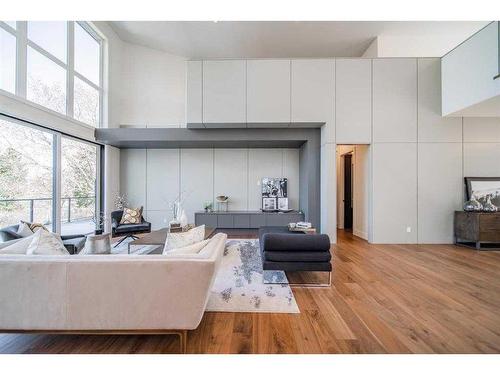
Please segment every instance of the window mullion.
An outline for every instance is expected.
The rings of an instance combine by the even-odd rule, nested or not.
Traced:
[[[95,83],[91,81],[87,78],[76,71],[74,71],[74,76],[78,78],[90,86],[97,90],[99,90],[101,89],[100,86],[96,85]]]
[[[16,52],[16,87],[15,91],[17,95],[23,98],[26,98],[27,88],[27,21],[18,21],[16,27],[17,25]]]
[[[66,102],[66,112],[69,117],[74,118],[74,21],[68,21],[67,28],[67,81],[66,79],[67,86],[66,91],[67,95]]]
[[[61,151],[61,134],[57,133],[53,135],[53,188],[52,199],[53,197],[52,206],[52,218],[53,222],[52,229],[55,233],[61,233],[61,185],[62,164],[61,159],[62,152]]]

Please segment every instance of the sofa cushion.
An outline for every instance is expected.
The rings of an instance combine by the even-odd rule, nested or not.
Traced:
[[[134,208],[129,208],[125,207],[120,221],[120,224],[137,224],[141,223],[142,219],[141,220],[142,214],[142,207],[133,209]]]
[[[264,251],[323,251],[328,252],[330,248],[330,241],[328,235],[322,234],[311,234],[265,233],[261,236],[261,245]]]
[[[121,224],[115,229],[115,233],[119,234],[120,233],[125,233],[136,232],[145,231],[149,230],[149,224],[145,222],[143,222],[139,224]]]
[[[18,227],[17,234],[21,236],[22,237],[28,237],[32,235],[33,235],[34,232],[31,229],[27,223],[23,222],[21,222]]]
[[[183,247],[197,243],[203,241],[205,236],[205,225],[202,225],[184,232],[168,233],[164,247],[164,251],[169,251],[169,250]]]
[[[12,255],[16,254],[17,255],[26,254],[27,250],[33,239],[33,237],[32,239],[33,233],[32,236],[19,239],[20,240],[13,240],[11,245],[5,247],[0,249],[0,254],[7,254]]]
[[[164,255],[181,254],[197,254],[207,245],[210,240],[207,239],[187,246],[169,250],[164,249],[163,253]]]
[[[33,223],[22,221],[20,222],[28,225],[29,229],[33,232],[35,232],[41,229],[45,230],[45,231],[49,232],[49,231],[43,224],[39,223]]]
[[[285,262],[328,262],[331,260],[331,256],[330,252],[320,251],[322,252],[308,251],[303,251],[305,252],[297,251],[290,252],[284,251],[263,251],[263,258],[268,261]]]
[[[26,255],[69,255],[69,253],[66,249],[60,237],[56,234],[43,230],[39,230],[33,235],[32,239],[33,238],[26,251]]]

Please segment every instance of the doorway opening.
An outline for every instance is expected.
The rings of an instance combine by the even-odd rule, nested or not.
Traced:
[[[369,194],[370,160],[369,145],[337,145],[336,153],[337,179],[337,229],[351,233],[358,237],[368,240],[369,226]]]

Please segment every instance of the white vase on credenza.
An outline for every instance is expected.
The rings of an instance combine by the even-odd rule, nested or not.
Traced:
[[[186,227],[188,224],[188,219],[184,209],[181,209],[181,213],[179,219],[180,224],[182,228]]]

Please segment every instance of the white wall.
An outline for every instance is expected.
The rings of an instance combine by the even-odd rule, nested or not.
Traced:
[[[186,194],[184,206],[190,222],[194,222],[194,212],[203,210],[203,204],[207,201],[215,202],[216,195],[226,195],[230,197],[229,210],[258,210],[261,206],[261,198],[260,181],[262,177],[288,177],[289,203],[291,209],[298,209],[299,185],[299,149],[139,149],[123,149],[121,153],[120,173],[121,185],[121,193],[126,195],[131,206],[144,206],[145,217],[152,222],[153,228],[165,227],[171,219],[170,204],[182,191]]]
[[[368,240],[371,229],[369,228],[370,206],[370,197],[369,195],[371,182],[370,167],[370,154],[369,150],[370,146],[366,145],[356,145],[354,148],[354,178],[353,195],[354,199],[353,210],[353,234],[366,240]]]
[[[122,94],[121,99],[119,120],[121,126],[144,127],[184,127],[186,122],[185,118],[186,86],[186,58],[176,56],[160,51],[128,43],[123,43],[123,51],[121,85]]]
[[[500,73],[498,69],[498,22],[493,22],[442,58],[443,115],[448,115],[460,117],[466,114],[476,116],[500,116],[500,79],[493,80],[493,77]],[[493,99],[497,99],[483,107],[480,103]]]
[[[364,150],[372,176],[367,195],[372,198],[368,210],[368,222],[364,219],[359,223],[359,233],[373,232],[370,241],[388,243],[452,243],[453,210],[462,207],[462,180],[464,176],[499,175],[500,142],[497,119],[480,118],[441,118],[440,60],[436,58],[409,59],[374,59],[371,80],[373,98],[368,104],[371,117],[370,129],[374,137],[368,151]],[[276,174],[287,169],[288,157],[278,165],[268,163],[269,157],[276,156],[277,150],[268,150],[269,156],[262,156],[259,150],[214,150],[206,152],[203,159],[190,158],[190,152],[183,152],[190,161],[185,163],[187,174],[180,170],[178,181],[172,185],[176,192],[183,186],[197,183],[207,190],[209,194],[194,192],[192,203],[188,203],[190,213],[202,208],[203,200],[223,192],[234,197],[234,209],[255,209],[260,207],[259,188],[255,181],[261,177],[258,167],[265,174]],[[184,115],[184,93],[180,87],[180,82],[171,77],[174,83],[163,91],[177,103],[166,110],[150,96],[147,105],[137,104],[135,98],[139,93],[127,93],[121,102],[127,108],[121,116],[124,125],[145,126],[184,126],[185,120],[177,120]],[[336,193],[335,132],[336,122],[327,123],[328,131],[323,133],[321,149],[322,155],[321,193],[322,205],[322,231],[330,234],[334,243],[337,213]],[[138,187],[128,181],[130,174],[125,171],[136,162],[128,162],[129,158],[141,158],[140,153],[144,152],[144,160],[138,164],[145,168],[147,151],[127,150],[122,158],[122,192],[132,189],[131,195],[140,198],[135,204],[147,204],[147,190],[145,186]],[[144,53],[157,63],[143,63],[161,71],[165,65],[161,61],[169,61],[169,69],[175,69],[184,81],[184,64],[174,57],[166,57],[156,51]],[[129,87],[137,88],[144,71],[138,67],[140,62],[128,61]],[[146,214],[159,226],[170,215],[167,209],[157,209],[149,204]],[[197,159],[213,167],[204,170],[201,178],[193,177]],[[223,178],[226,165],[228,173],[237,177],[226,184]],[[355,136],[349,143],[367,143],[366,139],[356,142]],[[131,48],[137,54],[143,47]],[[298,177],[288,182],[298,184]],[[159,194],[172,194],[160,189]],[[136,189],[142,191],[142,195],[134,193]],[[150,189],[149,196],[157,194]],[[291,167],[293,174],[299,170]],[[163,89],[153,90],[158,93]]]

